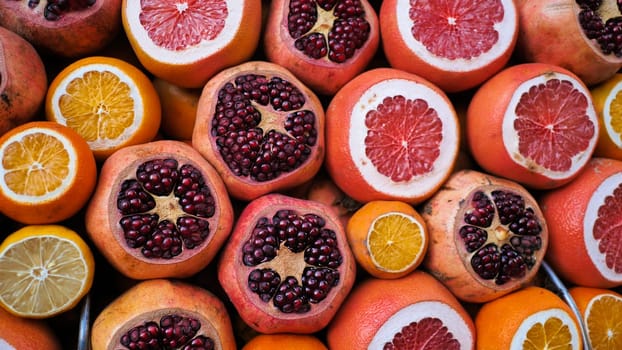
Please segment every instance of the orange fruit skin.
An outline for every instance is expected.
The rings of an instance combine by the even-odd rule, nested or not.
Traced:
[[[422,77],[407,72],[392,68],[373,68],[362,73],[347,83],[331,100],[326,110],[326,144],[325,167],[329,174],[337,186],[353,199],[362,203],[374,200],[394,200],[401,201],[411,204],[418,204],[428,198],[442,186],[443,181],[439,181],[436,186],[420,196],[415,197],[385,194],[375,189],[365,180],[352,159],[349,143],[351,113],[359,97],[372,86],[380,82],[391,79],[404,79],[424,85],[445,97],[447,103],[452,104],[442,90]],[[457,148],[453,157],[457,158],[458,150]],[[458,125],[457,114],[454,116]],[[448,171],[445,180],[450,175]]]
[[[299,334],[280,333],[276,334],[258,334],[246,343],[240,350],[272,350],[276,349],[285,350],[328,350],[328,349],[321,340],[314,335],[304,334]]]
[[[100,171],[100,179],[90,201],[86,207],[85,216],[86,231],[97,248],[117,271],[130,278],[139,280],[157,278],[181,278],[188,277],[198,272],[209,264],[228,237],[233,224],[233,209],[225,188],[214,168],[189,145],[183,141],[161,140],[139,145],[129,146],[116,152],[105,161]],[[120,217],[116,205],[117,192],[123,179],[133,175],[128,173],[134,171],[137,164],[155,158],[167,156],[189,162],[202,172],[205,182],[209,185],[216,203],[216,210],[213,217],[218,219],[211,224],[209,237],[202,245],[190,250],[174,258],[166,260],[144,258],[140,252],[127,247],[118,223]]]
[[[450,71],[434,66],[421,57],[410,48],[399,31],[396,14],[397,10],[397,4],[402,0],[383,0],[380,9],[379,16],[380,20],[381,40],[384,53],[391,67],[420,75],[438,86],[446,92],[459,92],[476,87],[504,67],[511,57],[518,35],[518,17],[512,35],[511,42],[506,51],[485,66],[475,69],[463,71]]]
[[[29,350],[33,349],[52,350],[61,350],[62,346],[57,336],[50,327],[46,320],[42,320],[30,319],[16,316],[9,313],[0,307],[0,330],[3,330],[0,334],[0,348],[7,344],[17,350]]]
[[[477,331],[477,339],[476,350],[487,350],[510,349],[510,345],[515,334],[522,322],[531,315],[538,312],[555,308],[564,310],[570,315],[578,331],[580,327],[571,309],[562,299],[552,292],[545,288],[536,286],[529,286],[483,304],[474,317],[475,326]],[[579,341],[579,350],[582,349],[582,341]]]
[[[506,68],[495,75],[478,88],[470,102],[467,111],[465,124],[466,128],[465,133],[469,150],[477,164],[486,171],[494,175],[511,179],[533,189],[550,189],[558,187],[569,182],[578,175],[579,171],[564,178],[555,179],[538,173],[537,166],[526,168],[515,162],[505,147],[502,134],[504,115],[510,101],[517,87],[524,82],[537,76],[558,73],[564,74],[574,78],[587,89],[575,74],[568,70],[557,66],[541,63],[524,63]]]
[[[107,64],[118,68],[126,74],[135,82],[143,100],[144,114],[141,123],[133,134],[121,144],[105,149],[93,149],[92,151],[97,161],[102,162],[114,152],[119,149],[128,146],[148,142],[154,139],[159,131],[161,120],[161,106],[158,94],[149,78],[142,70],[135,66],[118,58],[101,56],[91,56],[74,61],[66,67],[54,78],[50,84],[46,98],[45,105],[45,109],[46,119],[57,122],[59,122],[53,110],[52,93],[58,89],[59,84],[69,76],[75,69],[92,64]]]
[[[376,12],[368,0],[362,0],[358,2],[365,12],[365,19],[370,25],[370,32],[367,41],[361,48],[357,49],[352,57],[342,63],[335,63],[327,58],[315,59],[308,57],[302,52],[295,48],[295,40],[289,33],[287,22],[290,1],[271,1],[263,37],[263,50],[268,60],[287,68],[312,89],[319,94],[326,95],[333,95],[350,80],[365,70],[374,57],[380,45],[379,19]]]
[[[567,289],[574,301],[582,316],[585,318],[585,313],[587,310],[588,304],[595,298],[602,295],[609,295],[614,296],[618,298],[622,298],[622,294],[619,293],[611,289],[603,288],[590,287],[578,286],[574,286]]]
[[[400,278],[410,273],[418,267],[421,263],[426,254],[428,238],[426,225],[424,220],[414,207],[404,202],[398,201],[372,201],[365,204],[351,215],[346,228],[346,234],[353,253],[358,263],[372,276],[377,278],[386,279]],[[367,237],[374,220],[380,216],[392,212],[396,212],[405,214],[415,219],[423,228],[422,235],[426,236],[418,259],[407,269],[397,272],[383,270],[375,266],[369,251]]]
[[[451,292],[442,285],[439,281],[423,270],[415,270],[410,274],[398,279],[386,279],[368,278],[358,283],[352,291],[328,327],[326,335],[329,349],[344,349],[361,350],[366,349],[380,327],[394,314],[403,308],[410,305],[425,301],[436,301],[446,304],[457,312],[468,326],[475,340],[475,328],[471,317]]]
[[[0,190],[0,211],[8,217],[24,224],[47,224],[56,223],[68,219],[79,212],[88,202],[95,188],[98,177],[96,161],[86,141],[74,130],[58,123],[49,121],[32,121],[15,127],[0,137],[0,144],[4,143],[9,138],[14,135],[30,128],[42,128],[55,131],[63,135],[71,142],[77,155],[76,164],[77,173],[72,186],[60,196],[45,202],[37,203],[27,203],[15,201],[11,195]]]
[[[618,147],[609,136],[605,126],[604,115],[604,110],[607,97],[610,92],[614,87],[622,82],[622,74],[618,73],[613,75],[610,79],[592,88],[591,89],[592,97],[594,106],[598,114],[600,132],[598,141],[593,155],[596,157],[612,158],[613,159],[622,160],[622,148]]]
[[[142,325],[146,321],[159,321],[159,317],[171,313],[183,312],[183,316],[199,317],[206,318],[210,325],[206,325],[203,319],[200,331],[210,328],[218,337],[210,336],[214,341],[216,348],[226,350],[236,350],[236,343],[230,318],[224,303],[213,293],[200,287],[181,281],[173,279],[151,279],[153,280],[142,281],[131,287],[107,305],[96,317],[92,325],[91,334],[92,350],[98,350],[111,349],[119,339],[123,331],[127,331],[134,326]]]
[[[214,75],[223,69],[243,62],[251,58],[259,44],[262,26],[262,1],[252,0],[241,1],[237,6],[241,6],[243,11],[241,19],[242,23],[231,41],[222,46],[221,50],[189,64],[175,64],[162,62],[146,52],[133,34],[129,29],[127,10],[127,2],[135,0],[123,0],[122,9],[122,23],[131,45],[138,59],[146,69],[154,75],[181,87],[194,88],[200,88]]]
[[[539,199],[540,206],[547,222],[550,238],[546,258],[553,269],[565,280],[578,285],[589,287],[609,288],[621,284],[607,279],[598,270],[588,254],[584,241],[584,235],[592,233],[584,231],[583,224],[588,203],[598,186],[608,177],[614,174],[622,172],[622,161],[604,158],[594,157],[577,178],[567,185],[557,189],[545,192]]]
[[[198,101],[201,93],[200,89],[193,89],[183,88],[159,78],[153,78],[153,85],[159,96],[162,109],[162,116],[160,129],[167,137],[178,140],[191,140],[196,117]]]

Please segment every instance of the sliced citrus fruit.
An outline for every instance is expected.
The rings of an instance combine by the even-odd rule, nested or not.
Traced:
[[[58,123],[47,121],[36,121],[27,123],[12,129],[0,137],[0,211],[13,220],[28,224],[55,223],[69,218],[78,212],[87,202],[95,187],[97,172],[95,159],[85,140],[73,130]]]
[[[598,115],[600,130],[600,134],[594,155],[600,157],[604,157],[622,160],[622,74],[618,73],[613,76],[601,84],[590,89],[593,97],[593,102]]]
[[[10,234],[0,245],[0,305],[12,314],[29,318],[48,318],[72,309],[90,289],[93,282],[95,263],[91,249],[78,233],[64,226],[58,225],[28,225]]]
[[[535,189],[551,189],[567,183],[577,176],[593,154],[599,134],[597,118],[590,92],[583,82],[572,72],[557,66],[539,63],[525,63],[511,66],[498,73],[484,83],[473,96],[467,109],[466,122],[466,135],[469,148],[476,162],[489,173],[510,179]]]
[[[546,256],[549,263],[562,279],[581,286],[607,288],[622,285],[622,230],[620,226],[620,213],[622,209],[622,161],[606,158],[593,157],[579,176],[566,186],[544,192],[539,201],[549,229],[550,238]]]
[[[536,286],[529,286],[483,304],[475,316],[475,325],[477,332],[477,349],[527,349],[534,350],[567,349],[579,350],[583,348],[578,324],[569,306],[557,295],[545,288]]]
[[[346,229],[347,237],[357,262],[371,275],[378,278],[396,278],[404,276],[417,268],[422,261],[427,249],[428,237],[426,225],[423,219],[411,205],[398,201],[370,201],[354,212],[350,218]]]
[[[262,1],[252,0],[235,1],[229,0],[196,1],[192,0],[169,1],[149,0],[124,0],[122,6],[122,18],[125,32],[139,60],[147,70],[156,76],[183,87],[202,87],[212,75],[223,69],[246,61],[253,55],[259,43],[262,21]]]
[[[116,58],[100,56],[91,56],[75,61],[63,69],[51,82],[46,98],[46,119],[74,128],[87,142],[96,158],[101,161],[118,149],[129,145],[147,142],[155,137],[159,129],[161,118],[161,109],[159,97],[150,79],[139,69],[133,65]]]
[[[576,303],[585,323],[587,330],[587,335],[593,349],[597,350],[606,349],[622,349],[622,295],[610,289],[595,288],[589,287],[575,286],[569,289],[570,294]]]
[[[375,200],[397,200],[417,204],[430,197],[450,175],[457,159],[460,137],[460,128],[455,109],[445,93],[428,81],[416,75],[390,68],[375,68],[362,73],[342,87],[331,101],[326,112],[326,168],[334,181],[347,195],[360,202]]]
[[[466,90],[475,87],[503,68],[509,60],[515,46],[518,34],[518,18],[515,3],[510,0],[477,1],[473,0],[448,1],[432,1],[384,0],[379,13],[383,48],[387,59],[392,67],[420,75],[436,84],[444,90],[453,92]]]

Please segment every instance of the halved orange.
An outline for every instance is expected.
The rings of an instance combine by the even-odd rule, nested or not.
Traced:
[[[126,146],[151,141],[156,137],[161,121],[161,107],[159,97],[151,81],[143,71],[131,64],[116,58],[100,56],[91,56],[75,61],[63,69],[50,84],[46,98],[45,109],[47,119],[70,127],[75,130],[87,141],[97,160],[103,160],[116,150]]]
[[[378,200],[368,202],[353,213],[348,222],[346,233],[351,248],[358,263],[371,275],[378,278],[399,278],[411,272],[421,264],[427,250],[428,238],[426,223],[413,206],[401,201],[386,201]]]
[[[600,130],[599,138],[594,153],[595,156],[604,157],[622,160],[622,74],[618,73],[599,85],[595,86],[590,89],[592,94],[594,106],[598,115]]]
[[[15,315],[28,318],[48,318],[72,309],[89,291],[93,283],[95,264],[91,249],[78,233],[62,225],[27,225],[9,235],[0,245],[0,306]]]
[[[622,295],[610,289],[576,286],[569,288],[570,294],[577,305],[587,329],[587,336],[593,349],[622,349]]]
[[[95,187],[97,179],[96,161],[86,141],[77,133],[69,127],[50,121],[33,121],[12,129],[0,137],[0,212],[12,219],[27,224],[40,224],[55,223],[69,218],[77,213],[88,201]]]

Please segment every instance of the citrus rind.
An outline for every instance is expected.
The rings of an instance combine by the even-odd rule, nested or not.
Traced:
[[[528,348],[525,344],[529,343],[530,348],[539,349],[536,344],[531,343],[528,333],[536,331],[534,327],[541,327],[545,328],[550,326],[557,327],[554,334],[545,333],[545,336],[554,336],[552,338],[546,337],[542,350],[556,347],[565,348],[578,349],[582,340],[578,329],[574,319],[565,310],[557,308],[552,308],[537,312],[526,317],[515,332],[510,346],[510,350],[522,350]]]
[[[620,332],[620,322],[615,318],[620,318],[622,307],[622,298],[612,294],[600,294],[590,300],[586,308],[586,312],[584,316],[584,320],[587,330],[588,336],[593,344],[600,342],[604,342],[611,348],[616,348],[615,344],[622,339],[622,335]],[[611,314],[613,317],[602,317],[607,314]],[[597,340],[593,338],[598,336]]]
[[[380,270],[393,273],[401,273],[411,268],[413,264],[417,263],[420,259],[426,245],[426,236],[423,234],[425,229],[421,223],[411,216],[400,212],[391,212],[378,216],[372,223],[367,238],[368,247],[373,264]],[[377,247],[381,250],[377,252],[387,254],[393,249],[399,249],[402,253],[393,254],[389,257],[387,257],[388,263],[396,264],[397,255],[404,257],[410,255],[411,259],[400,268],[396,266],[387,266],[377,260],[377,255],[373,246],[375,242],[384,243],[382,247]],[[401,223],[399,228],[393,228],[392,232],[385,233],[390,234],[394,237],[389,237],[374,238],[377,225],[382,225],[380,222],[392,216],[399,216]],[[409,230],[402,226],[413,225],[417,226],[416,230],[418,233],[416,237],[410,235],[406,236],[403,232]],[[404,242],[392,242],[390,238],[395,238],[395,236],[402,236],[397,238]],[[416,245],[418,249],[415,251],[406,248],[414,248]],[[384,239],[389,238],[389,242]]]
[[[622,149],[622,92],[622,82],[619,82],[613,86],[605,101],[602,114],[604,130],[600,131],[606,133],[608,137],[617,148]]]

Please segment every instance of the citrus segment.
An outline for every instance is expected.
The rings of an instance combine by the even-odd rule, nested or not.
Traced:
[[[86,140],[97,159],[102,160],[121,147],[150,141],[155,137],[160,125],[161,115],[161,108],[158,94],[147,76],[136,67],[119,59],[100,56],[94,56],[75,61],[60,72],[50,84],[46,101],[46,118],[74,129]]]
[[[94,260],[91,250],[85,242],[76,232],[59,225],[29,225],[8,236],[0,246],[0,304],[10,312],[22,317],[41,318],[50,317],[73,308],[89,290],[93,282],[94,268]]]
[[[580,338],[578,331],[573,320],[567,312],[562,310],[552,309],[533,314],[525,319],[518,329],[512,341],[512,349],[546,350],[551,349],[577,349]]]
[[[37,121],[24,124],[4,134],[0,139],[0,200],[0,212],[17,221],[24,223],[51,223],[67,219],[79,211],[89,198],[94,188],[97,176],[95,159],[86,142],[72,129],[54,122],[44,121]]]
[[[594,105],[598,115],[600,130],[600,136],[594,154],[595,156],[604,157],[622,160],[622,74],[615,74],[609,79],[591,89]]]
[[[588,337],[593,349],[597,350],[606,349],[617,349],[622,348],[622,295],[612,290],[608,289],[575,286],[569,289],[570,294],[575,301],[585,322]]]
[[[402,271],[412,265],[423,249],[423,245],[425,241],[423,234],[422,224],[407,215],[399,213],[390,213],[377,218],[374,222],[369,234],[368,238],[370,253],[374,262],[379,268],[390,271]]]

